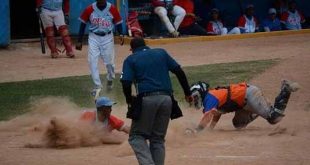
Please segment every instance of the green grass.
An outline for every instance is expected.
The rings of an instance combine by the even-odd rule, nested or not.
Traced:
[[[92,83],[90,76],[76,76],[74,77],[70,77],[38,80],[18,82],[0,83],[0,120],[6,120],[13,117],[28,111],[32,99],[35,99],[48,96],[56,96],[69,97],[71,101],[75,102],[78,105],[84,107],[93,107],[93,100],[90,94]],[[190,84],[200,80],[205,80],[209,82],[211,86],[224,85],[235,82],[247,81],[268,68],[277,63],[277,60],[260,60],[258,61],[253,61],[232,63],[207,65],[184,67],[186,73]],[[103,95],[109,96],[120,104],[124,104],[124,99],[120,82],[119,81],[119,75],[116,75],[117,79],[115,80],[113,92],[103,91]],[[183,93],[181,88],[174,75],[171,75],[175,95],[179,100],[183,101]],[[104,78],[103,74],[101,77]]]

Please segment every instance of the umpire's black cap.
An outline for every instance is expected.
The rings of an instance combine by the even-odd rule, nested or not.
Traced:
[[[131,49],[133,51],[137,48],[141,47],[146,46],[144,39],[140,37],[136,37],[132,39],[130,43]]]

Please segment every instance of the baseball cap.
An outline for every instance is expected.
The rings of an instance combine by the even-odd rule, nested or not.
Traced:
[[[246,9],[254,8],[254,5],[252,4],[248,4],[246,7]]]
[[[211,11],[211,13],[219,13],[219,10],[217,8],[213,8]]]
[[[272,8],[270,8],[268,12],[270,14],[276,14],[276,9]]]
[[[114,102],[107,97],[101,97],[97,99],[96,102],[96,107],[98,108],[102,106],[111,106],[117,103],[115,102]]]

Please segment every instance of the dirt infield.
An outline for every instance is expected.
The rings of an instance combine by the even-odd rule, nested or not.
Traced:
[[[233,127],[231,121],[233,114],[223,116],[214,131],[206,131],[194,137],[188,137],[183,134],[184,128],[189,127],[197,123],[201,116],[201,113],[185,107],[185,117],[176,121],[172,121],[167,135],[166,164],[170,165],[207,164],[221,165],[234,164],[273,165],[310,164],[310,90],[310,46],[310,34],[306,35],[296,35],[250,39],[222,41],[189,43],[181,43],[157,46],[165,48],[183,65],[193,65],[240,61],[278,58],[282,59],[279,64],[254,78],[251,82],[262,88],[267,98],[272,102],[279,89],[280,81],[285,78],[299,82],[302,88],[299,92],[293,93],[287,108],[286,117],[278,125],[270,125],[260,117],[245,129],[237,132]],[[36,142],[40,137],[32,129],[37,120],[31,117],[29,121],[25,116],[23,120],[0,123],[0,164],[29,164],[38,165],[44,164],[48,165],[59,164],[109,164],[113,165],[138,164],[127,142],[120,145],[104,145],[88,147],[67,149],[25,148],[24,145],[30,142]],[[41,55],[37,45],[14,45],[8,50],[0,50],[0,81],[3,82],[56,77],[74,75],[84,75],[89,73],[87,65],[87,47],[81,52],[77,52],[77,59],[62,58],[54,60]],[[116,46],[117,62],[117,71],[120,71],[122,62],[129,52],[129,46]],[[70,103],[59,104],[55,109],[62,109],[78,108]],[[124,116],[125,107],[116,107],[114,113],[120,116]],[[126,139],[126,135],[120,134],[120,139]],[[54,114],[44,115],[47,119]],[[126,123],[131,123],[126,119]]]

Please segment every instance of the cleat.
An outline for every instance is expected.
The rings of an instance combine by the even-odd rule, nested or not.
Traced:
[[[50,54],[51,58],[58,58],[59,55],[58,52],[54,52]]]
[[[175,32],[170,33],[171,37],[176,38],[179,36],[179,32],[177,31],[173,31]]]
[[[74,58],[75,56],[73,52],[69,53],[67,53],[66,56],[70,58]]]
[[[94,98],[96,100],[100,95],[100,93],[102,89],[100,88],[96,88],[92,90],[91,94]]]
[[[300,85],[296,82],[294,82],[287,80],[283,80],[282,83],[281,90],[286,89],[288,89],[288,91],[293,92],[295,92],[300,89]]]

